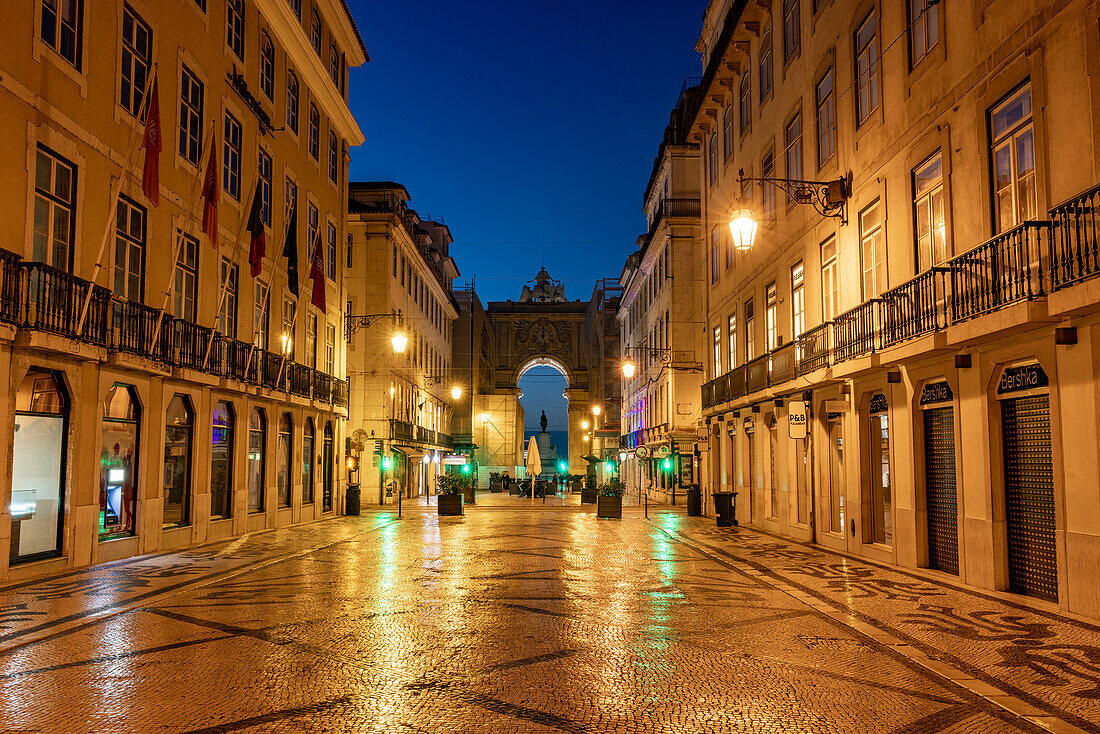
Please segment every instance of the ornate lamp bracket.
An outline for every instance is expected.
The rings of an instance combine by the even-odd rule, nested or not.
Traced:
[[[739,172],[739,183],[754,182],[761,184],[769,184],[783,191],[789,198],[799,204],[811,204],[822,216],[839,218],[842,225],[847,225],[847,203],[851,195],[852,174],[826,182],[781,178],[746,177],[742,168]]]
[[[353,315],[349,314],[345,317],[345,334],[349,340],[355,334],[362,329],[368,328],[381,319],[399,319],[401,315],[400,311],[394,311],[394,312],[379,314]]]

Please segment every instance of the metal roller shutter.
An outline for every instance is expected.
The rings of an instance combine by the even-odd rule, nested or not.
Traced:
[[[1057,565],[1051,439],[1048,394],[1002,400],[1007,537],[1010,589],[1015,592],[1054,601],[1058,599]]]
[[[926,501],[928,532],[929,567],[957,575],[959,571],[958,544],[958,515],[955,452],[953,425],[953,409],[949,407],[924,410],[925,469],[926,473]]]

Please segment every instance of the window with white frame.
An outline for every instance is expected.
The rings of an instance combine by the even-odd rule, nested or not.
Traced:
[[[1035,158],[1031,84],[1025,84],[990,111],[991,150],[993,166],[993,184],[995,211],[995,224],[998,232],[1003,232],[1037,217],[1037,205],[1035,181]]]
[[[766,337],[766,349],[770,352],[776,349],[779,345],[778,322],[778,309],[777,286],[773,281],[766,288],[766,308],[765,315]]]
[[[860,249],[863,279],[863,297],[865,301],[880,295],[887,287],[886,258],[886,245],[882,222],[880,199],[877,199],[859,213]]]
[[[761,190],[764,219],[765,223],[774,223],[776,219],[776,201],[775,186],[768,184],[761,184]],[[761,178],[768,179],[774,177],[775,172],[774,155],[774,151],[770,149],[764,153],[761,163]]]
[[[750,73],[744,72],[741,77],[739,87],[740,134],[743,136],[751,129],[751,116]]]
[[[329,222],[327,226],[326,274],[330,280],[336,280],[337,233],[337,228],[333,223]]]
[[[752,299],[748,299],[744,305],[745,332],[746,362],[752,361],[755,357],[755,335],[754,304]]]
[[[120,105],[136,118],[140,115],[151,62],[152,48],[152,36],[151,29],[132,9],[129,5],[123,4],[123,11],[121,41],[121,54]]]
[[[41,19],[40,36],[42,41],[53,49],[79,71],[82,63],[82,34],[83,0],[41,0]]]
[[[322,39],[322,29],[320,17],[315,7],[311,12],[311,23],[310,36],[312,45],[318,57],[321,57]]]
[[[274,47],[269,35],[265,32],[261,32],[260,37],[260,86],[261,90],[269,99],[273,99],[274,91],[274,70],[275,60]]]
[[[295,73],[288,69],[287,73],[286,92],[286,100],[285,123],[286,127],[296,135],[298,130],[299,90],[299,84],[298,79]]]
[[[191,70],[183,65],[181,75],[180,100],[180,113],[178,143],[179,154],[190,163],[197,166],[202,155],[202,124],[204,87]]]
[[[226,113],[224,122],[223,183],[223,191],[239,201],[241,197],[240,185],[242,130],[240,123],[230,114]]]
[[[74,165],[47,148],[39,146],[36,153],[35,186],[32,253],[35,261],[45,263],[55,268],[68,272],[72,268],[76,179],[76,169]]]
[[[220,287],[225,290],[218,322],[218,331],[223,335],[232,338],[236,337],[238,286],[238,265],[223,257],[220,264],[220,275],[221,279]]]
[[[257,349],[267,349],[268,345],[269,287],[264,281],[256,278],[254,290],[253,342]]]
[[[800,261],[791,268],[792,339],[800,337],[805,331],[805,303],[804,270],[804,264]]]
[[[173,317],[194,323],[196,320],[197,260],[199,245],[198,239],[177,230],[176,236],[180,238],[180,243],[175,270],[175,284],[173,290]]]
[[[128,198],[120,196],[116,206],[115,247],[114,277],[113,282],[115,294],[130,301],[141,302],[143,298],[145,241],[146,237],[146,210]]]
[[[763,102],[770,93],[773,85],[773,67],[772,36],[771,27],[766,27],[760,41],[758,65],[759,77],[758,81],[760,101]]]
[[[708,141],[708,167],[709,179],[712,184],[716,181],[718,172],[718,138],[716,132],[711,132]]]
[[[227,0],[227,44],[237,57],[243,61],[244,0]]]
[[[732,104],[726,104],[723,116],[723,144],[724,158],[728,161],[733,151],[733,113]],[[666,177],[666,184],[668,179]]]
[[[821,268],[822,321],[827,322],[832,321],[838,313],[838,272],[836,242],[835,236],[831,236],[820,246]]]
[[[855,34],[857,120],[857,124],[863,124],[879,105],[879,61],[878,54],[877,21],[875,10],[872,9]]]
[[[910,26],[910,56],[911,66],[916,66],[938,42],[939,36],[938,7],[939,0],[909,0]]]
[[[945,197],[942,170],[942,154],[938,152],[913,170],[913,181],[915,237],[917,247],[918,265],[921,272],[947,261],[947,239],[945,215]]]
[[[271,227],[272,215],[272,158],[262,147],[258,152],[258,183],[261,199],[261,219],[265,225]]]
[[[784,61],[789,61],[799,49],[801,37],[800,20],[800,0],[783,0],[784,44]]]
[[[731,313],[728,317],[727,338],[728,336],[728,354],[729,370],[733,370],[736,366],[737,354],[738,354],[737,345],[737,315]]]
[[[786,166],[786,178],[801,180],[803,176],[802,171],[802,130],[800,113],[796,113],[788,122],[784,129],[784,155]]]
[[[833,69],[830,67],[816,86],[817,140],[818,167],[822,166],[833,157],[835,152],[836,134],[835,97]]]
[[[338,180],[339,171],[338,158],[338,143],[335,133],[330,132],[329,138],[328,157],[328,175],[330,180],[335,184]]]
[[[711,243],[711,259],[712,281],[717,281],[720,274],[720,257],[721,245],[719,228],[715,227],[712,232]]]
[[[320,124],[319,113],[315,105],[311,103],[309,106],[308,121],[308,137],[307,146],[309,154],[314,160],[319,160],[319,140]]]
[[[713,329],[713,377],[717,378],[723,373],[722,368],[722,335],[720,326],[715,326]]]

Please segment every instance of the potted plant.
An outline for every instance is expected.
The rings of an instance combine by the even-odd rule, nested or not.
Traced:
[[[475,494],[476,488],[476,477],[473,475],[463,474],[458,477],[459,486],[464,499],[464,504],[472,505],[476,503],[476,498]]]
[[[594,504],[597,502],[598,488],[595,483],[586,477],[583,485],[581,489],[581,504]]]
[[[463,507],[463,496],[462,477],[444,476],[440,478],[437,511],[439,516],[460,516],[464,514]]]
[[[598,488],[597,507],[597,516],[601,518],[609,518],[622,519],[622,498],[624,486],[622,480],[618,478],[613,478],[607,483],[602,485]]]

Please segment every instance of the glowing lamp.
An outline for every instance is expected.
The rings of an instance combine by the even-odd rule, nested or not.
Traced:
[[[602,410],[600,405],[593,405],[592,408],[592,412],[594,416],[599,416]]]
[[[471,470],[469,464],[464,464],[462,467],[462,473],[465,474],[469,474]]]
[[[346,466],[348,471],[353,472],[358,470],[358,460],[357,456],[353,455],[348,455],[346,458]]]
[[[636,366],[633,362],[628,360],[622,364],[622,372],[625,377],[629,379],[633,377],[636,370]]]
[[[391,457],[387,455],[382,458],[382,466],[383,470],[391,470],[393,462]]]
[[[396,331],[391,338],[392,347],[394,352],[399,354],[404,353],[407,345],[408,339],[403,331]]]
[[[586,430],[588,429],[590,424],[587,420],[583,420],[581,423],[582,430]]]
[[[669,459],[665,459],[662,464],[663,469],[667,471],[671,469],[671,462]]]
[[[590,438],[588,434],[584,435],[583,439],[585,442],[589,441]]]
[[[481,413],[479,417],[482,422],[488,422],[491,416],[487,413]]]
[[[451,395],[453,400],[459,400],[462,394],[462,390],[461,387],[456,385],[456,386],[452,387],[451,391]]]
[[[733,244],[736,250],[744,252],[752,250],[759,225],[750,209],[740,209],[733,212],[729,224]]]

